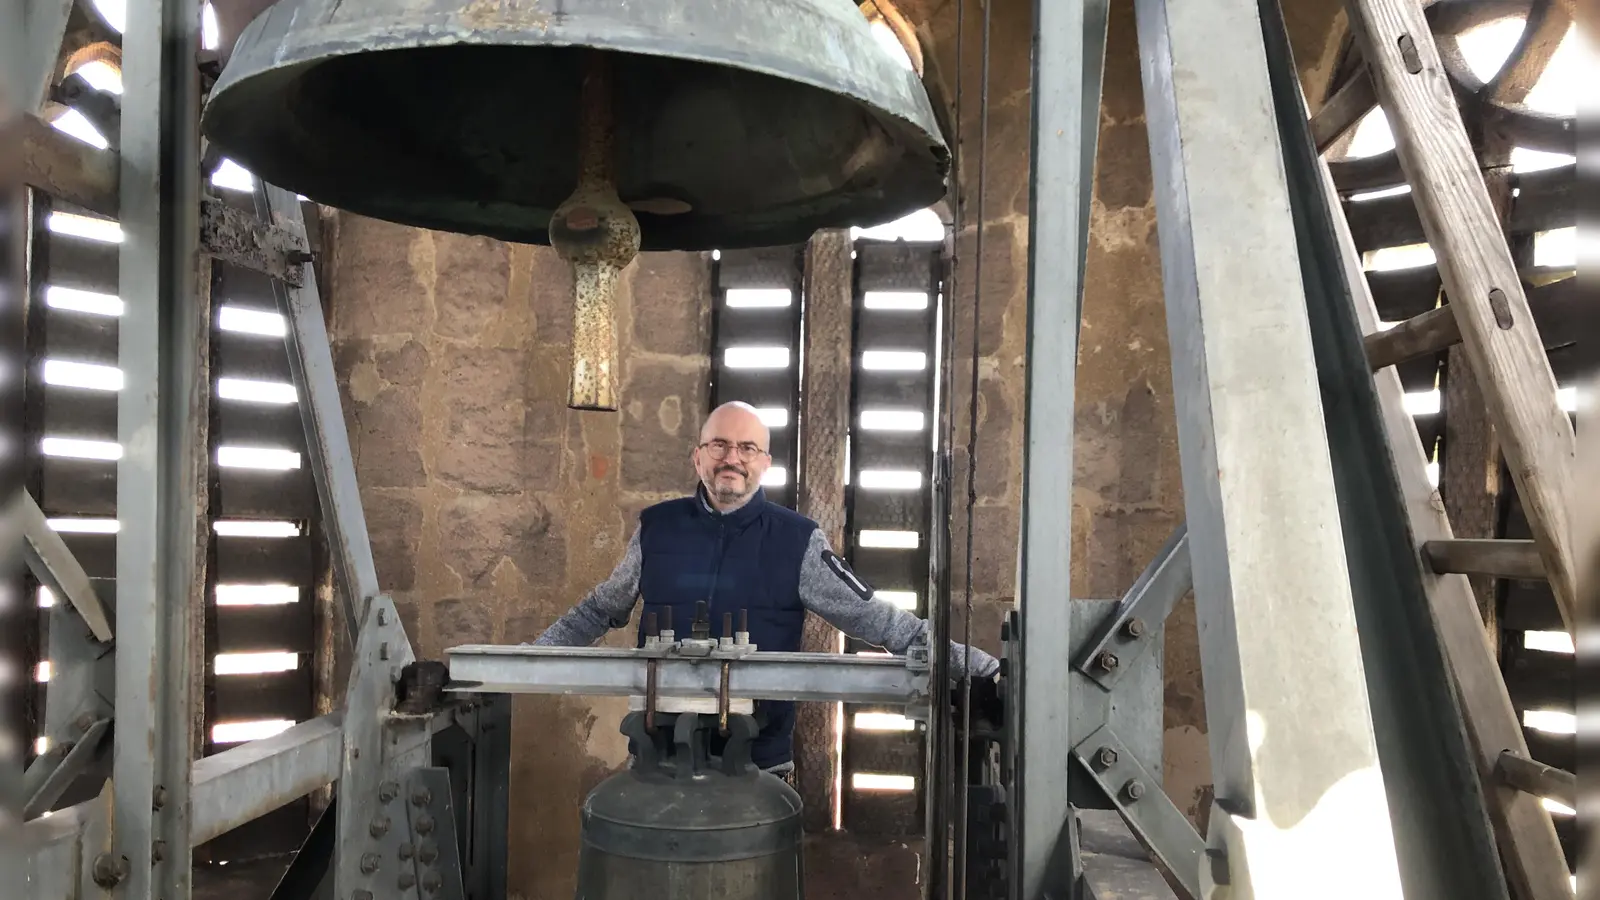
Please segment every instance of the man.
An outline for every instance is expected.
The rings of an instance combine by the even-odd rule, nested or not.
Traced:
[[[698,601],[709,602],[714,637],[725,614],[747,610],[750,639],[763,651],[799,651],[805,614],[808,609],[853,637],[902,654],[927,631],[928,623],[878,598],[833,551],[815,522],[766,500],[759,484],[770,463],[770,433],[753,407],[736,402],[719,406],[706,420],[691,458],[700,482],[694,495],[645,508],[622,560],[610,577],[544,632],[535,644],[547,646],[588,646],[610,629],[625,627],[639,595],[651,613],[670,607],[675,632],[687,633]],[[793,702],[764,701],[757,704],[758,721],[765,720],[751,751],[754,764],[781,777],[792,770]],[[981,650],[970,648],[975,692],[992,698],[998,661]],[[958,678],[969,648],[950,643],[950,672]],[[638,643],[643,643],[642,616]]]

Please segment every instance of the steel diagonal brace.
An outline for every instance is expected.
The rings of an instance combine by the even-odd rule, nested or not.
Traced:
[[[1149,772],[1109,725],[1104,725],[1073,747],[1072,758],[1094,779],[1117,809],[1141,843],[1152,851],[1180,883],[1191,900],[1201,898],[1200,867],[1205,854],[1205,844],[1190,822],[1160,787],[1159,780]]]
[[[1120,601],[1115,611],[1096,632],[1095,638],[1073,663],[1077,670],[1107,690],[1113,690],[1124,674],[1135,669],[1141,656],[1152,646],[1162,624],[1175,606],[1193,587],[1186,525],[1180,525],[1146,569]]]
[[[96,592],[87,574],[65,543],[49,524],[44,514],[32,496],[24,492],[21,511],[25,535],[24,552],[29,568],[39,580],[57,596],[70,604],[84,620],[97,640],[102,643],[111,642],[114,633],[106,606]]]

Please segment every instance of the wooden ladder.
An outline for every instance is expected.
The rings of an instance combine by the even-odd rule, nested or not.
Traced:
[[[1574,775],[1533,761],[1467,575],[1547,579],[1568,632],[1575,635],[1576,554],[1567,505],[1574,483],[1576,441],[1572,422],[1559,405],[1555,378],[1421,3],[1417,0],[1346,0],[1350,25],[1367,62],[1371,87],[1341,92],[1335,103],[1373,89],[1394,133],[1398,157],[1451,302],[1383,331],[1348,221],[1337,215],[1335,224],[1391,447],[1436,624],[1452,673],[1508,878],[1515,895],[1524,900],[1570,900],[1573,892],[1567,861],[1542,797],[1576,808]],[[1475,374],[1534,536],[1532,541],[1455,539],[1439,494],[1428,478],[1427,462],[1394,365],[1460,344]],[[1340,203],[1325,161],[1323,182],[1332,208]]]

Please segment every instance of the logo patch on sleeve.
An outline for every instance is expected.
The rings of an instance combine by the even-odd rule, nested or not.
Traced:
[[[873,596],[873,591],[855,575],[844,561],[830,550],[824,550],[821,554],[823,560],[839,579],[854,593],[863,600],[870,600]]]

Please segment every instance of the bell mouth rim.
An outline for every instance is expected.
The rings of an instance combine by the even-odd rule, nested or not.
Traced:
[[[305,153],[273,166],[273,149],[295,146],[298,114],[273,112],[272,101],[313,76],[315,69],[356,53],[407,54],[457,47],[504,47],[532,51],[592,47],[609,53],[721,68],[827,94],[860,111],[882,135],[883,156],[872,163],[865,182],[843,178],[830,188],[726,213],[701,212],[703,197],[681,196],[674,199],[693,206],[688,212],[639,210],[645,229],[641,251],[739,249],[803,241],[820,228],[880,225],[938,202],[947,195],[952,158],[930,101],[916,74],[885,58],[862,70],[879,76],[875,82],[829,64],[829,59],[757,58],[723,35],[668,38],[636,29],[594,34],[599,29],[570,27],[552,21],[547,28],[506,29],[504,21],[463,25],[460,11],[432,16],[439,25],[422,28],[410,22],[402,32],[372,36],[372,16],[302,30],[292,28],[293,15],[337,6],[343,11],[368,5],[360,0],[293,0],[270,7],[247,26],[202,112],[202,130],[225,152],[271,183],[331,206],[401,224],[547,246],[548,214],[541,201],[495,199],[456,203],[457,197],[417,190],[363,200],[358,187],[341,188],[331,166],[304,165]],[[622,185],[624,200],[652,200],[645,185]],[[296,176],[296,169],[320,173],[321,184]],[[860,24],[863,40],[873,41],[864,18]]]

